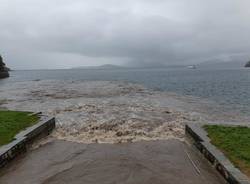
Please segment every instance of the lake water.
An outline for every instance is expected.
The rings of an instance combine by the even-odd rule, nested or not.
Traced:
[[[223,106],[226,109],[237,111],[246,115],[250,115],[250,70],[242,68],[243,69],[212,70],[198,69],[194,70],[193,69],[181,69],[104,69],[100,70],[94,69],[72,70],[41,70],[19,71],[11,71],[11,77],[0,81],[0,85],[4,83],[9,83],[18,81],[41,80],[48,79],[71,80],[94,80],[125,81],[138,83],[150,88],[163,91],[174,92],[181,95],[187,95],[199,97],[209,100]]]

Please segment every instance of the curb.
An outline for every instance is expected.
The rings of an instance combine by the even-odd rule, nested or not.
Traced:
[[[13,141],[10,143],[1,147],[0,148],[0,168],[4,167],[7,164],[16,157],[21,154],[25,152],[26,152],[28,144],[32,143],[36,138],[43,137],[51,133],[52,131],[55,127],[55,119],[54,117],[50,118],[45,116],[39,116],[41,117],[40,121],[36,124],[30,127],[16,135]]]
[[[192,138],[196,147],[202,154],[213,166],[224,178],[228,183],[233,184],[250,184],[250,181],[246,175],[245,175],[230,162],[221,151],[218,150],[215,146],[210,143],[210,140],[205,131],[201,126],[202,125],[189,123],[187,125],[186,123],[185,131],[186,135],[187,135]]]

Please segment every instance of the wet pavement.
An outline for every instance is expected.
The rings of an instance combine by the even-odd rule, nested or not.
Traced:
[[[196,151],[185,143],[176,140],[156,141],[144,141],[135,143],[113,144],[88,144],[76,143],[64,141],[54,140],[24,155],[0,172],[0,184],[85,184],[151,184],[219,184],[225,182]],[[192,164],[192,160],[195,163],[196,167]]]

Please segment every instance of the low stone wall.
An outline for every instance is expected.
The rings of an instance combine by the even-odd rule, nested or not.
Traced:
[[[186,135],[192,138],[194,144],[197,148],[203,155],[213,166],[225,179],[228,183],[233,184],[250,184],[250,181],[247,176],[244,175],[239,169],[235,168],[233,164],[226,158],[222,152],[218,150],[215,146],[211,144],[206,132],[205,131],[201,126],[202,125],[194,124],[189,123],[191,124],[186,124]]]
[[[36,138],[44,136],[50,134],[55,127],[55,118],[50,118],[42,116],[40,122],[25,130],[16,135],[14,141],[8,144],[1,147],[0,148],[0,169],[20,154],[26,152],[28,144],[32,143]]]

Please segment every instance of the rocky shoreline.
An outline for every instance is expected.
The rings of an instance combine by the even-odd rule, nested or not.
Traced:
[[[9,77],[9,73],[5,71],[0,71],[0,79],[6,78]]]
[[[9,77],[9,71],[8,73],[9,70],[6,66],[4,62],[3,61],[1,54],[0,56],[0,79]]]

